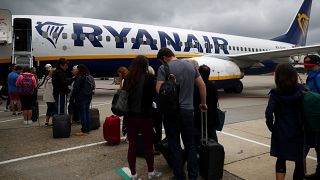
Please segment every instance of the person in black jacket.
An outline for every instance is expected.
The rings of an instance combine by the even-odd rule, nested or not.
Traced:
[[[293,179],[298,180],[302,180],[304,176],[304,164],[303,166],[304,154],[303,150],[304,144],[304,139],[302,115],[302,107],[301,107],[303,95],[302,91],[303,87],[298,84],[298,75],[292,65],[285,63],[277,66],[275,73],[275,78],[276,88],[271,90],[268,104],[265,112],[266,122],[268,128],[272,134],[271,137],[271,150],[270,152],[271,156],[277,157],[276,166],[276,180],[282,180],[285,178],[286,170],[286,160],[295,161],[295,166]]]
[[[215,84],[211,81],[209,81],[210,69],[209,67],[205,65],[201,65],[199,68],[199,72],[206,86],[207,96],[206,95],[206,100],[208,108],[207,112],[208,128],[208,138],[214,140],[218,143],[218,140],[215,127],[217,126],[218,122],[217,104],[218,102],[218,92]],[[199,108],[194,108],[194,115],[196,131],[196,137],[195,141],[197,146],[201,145],[200,144],[201,132],[201,112]],[[195,87],[194,98],[194,106],[197,107],[200,102],[199,89]]]
[[[129,67],[129,72],[125,78],[124,82],[123,89],[129,93],[128,104],[129,108],[129,112],[126,117],[127,136],[129,141],[128,158],[129,167],[132,175],[132,179],[138,179],[136,169],[136,157],[137,141],[138,133],[141,133],[144,143],[144,148],[145,158],[147,163],[148,169],[148,179],[159,178],[162,174],[154,169],[153,138],[152,110],[152,104],[155,93],[155,81],[154,76],[147,73],[148,63],[148,59],[144,56],[139,55],[131,63]]]
[[[59,113],[58,108],[59,107],[58,104],[60,101],[60,114],[64,114],[65,112],[65,105],[67,96],[70,91],[69,87],[67,86],[70,85],[73,81],[75,79],[71,78],[67,78],[66,73],[65,73],[68,68],[68,66],[69,62],[65,59],[64,58],[60,58],[58,61],[58,65],[56,69],[54,71],[52,76],[53,92],[54,97],[56,104],[56,113]]]
[[[95,83],[93,78],[90,74],[86,66],[82,64],[81,64],[77,66],[78,72],[76,78],[74,82],[73,87],[72,93],[70,99],[70,103],[76,102],[74,103],[77,104],[79,115],[82,127],[80,132],[76,133],[77,136],[84,136],[88,135],[88,134],[91,129],[90,124],[91,126],[91,121],[89,111],[94,89],[95,87]]]

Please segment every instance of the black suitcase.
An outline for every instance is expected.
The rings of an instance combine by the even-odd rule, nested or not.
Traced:
[[[161,142],[158,147],[160,152],[161,152],[162,155],[165,159],[169,167],[172,168],[172,163],[170,159],[170,151],[168,142],[167,138],[164,138]]]
[[[142,135],[139,133],[138,134],[137,139],[137,143],[136,156],[141,157],[145,157],[144,148],[144,143]]]
[[[32,113],[31,120],[34,122],[38,121],[39,117],[39,106],[38,102],[35,102],[34,106],[32,106]]]
[[[201,143],[199,151],[199,173],[202,178],[208,180],[218,180],[222,179],[223,175],[224,160],[225,156],[224,147],[220,144],[216,142],[213,140],[208,140],[207,123],[207,115],[205,112],[205,120],[202,112],[201,115],[201,137],[202,135]],[[203,123],[205,121],[206,126],[205,131],[205,138],[203,138],[204,130]]]
[[[52,124],[53,122],[53,138],[66,138],[70,137],[71,129],[71,123],[69,115],[65,114],[60,114],[60,98],[59,96],[58,109],[58,114],[54,114],[53,117]],[[66,111],[66,106],[67,102],[65,98],[65,113]]]
[[[91,126],[91,130],[94,130],[99,128],[100,126],[100,117],[99,110],[96,108],[91,108],[90,110]]]

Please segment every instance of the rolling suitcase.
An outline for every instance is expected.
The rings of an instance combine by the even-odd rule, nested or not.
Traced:
[[[91,108],[90,110],[91,126],[91,130],[94,130],[99,128],[100,126],[100,117],[99,110],[96,108]]]
[[[169,167],[172,168],[173,166],[173,165],[170,159],[170,151],[168,142],[167,138],[164,138],[161,142],[158,147],[159,147],[159,151],[160,151],[162,155],[165,159]]]
[[[120,119],[119,117],[115,115],[112,115],[108,117],[107,116],[103,125],[103,132],[104,138],[108,143],[112,145],[116,145],[120,144]]]
[[[201,114],[201,145],[199,151],[199,173],[202,178],[208,180],[217,180],[222,179],[223,175],[224,158],[225,156],[224,147],[218,143],[213,140],[208,140],[207,116],[207,113],[204,113],[205,115],[205,120],[202,112]],[[203,138],[204,134],[204,126],[203,128],[204,120],[206,124],[205,131],[205,138]]]
[[[143,134],[138,133],[137,140],[136,156],[141,157],[145,157],[144,148],[144,141],[142,135]]]
[[[66,138],[70,137],[71,127],[71,123],[69,115],[65,114],[61,114],[60,111],[60,96],[59,94],[58,107],[58,114],[54,114],[53,117],[53,121],[52,119],[53,125],[53,137],[56,138]],[[66,95],[65,98],[65,112],[67,112],[66,109]]]

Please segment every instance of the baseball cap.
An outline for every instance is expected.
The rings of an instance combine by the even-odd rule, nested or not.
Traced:
[[[320,65],[320,57],[316,55],[309,55],[305,57],[304,60],[304,66],[308,67],[312,67],[316,65]]]
[[[46,68],[52,67],[52,65],[50,64],[46,64],[45,67]]]

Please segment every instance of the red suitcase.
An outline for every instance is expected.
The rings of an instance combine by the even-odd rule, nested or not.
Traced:
[[[119,117],[115,115],[111,115],[111,116],[106,117],[105,121],[103,125],[103,132],[104,138],[108,143],[112,145],[116,145],[120,144],[120,119]]]

